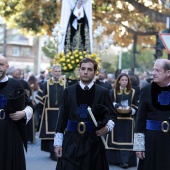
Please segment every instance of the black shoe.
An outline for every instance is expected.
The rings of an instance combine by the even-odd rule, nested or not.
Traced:
[[[124,162],[120,164],[120,167],[125,169],[129,167],[130,166],[126,163]]]
[[[57,157],[54,153],[50,153],[50,158],[55,161],[57,161]]]

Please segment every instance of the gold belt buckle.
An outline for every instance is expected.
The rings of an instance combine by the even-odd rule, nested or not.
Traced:
[[[161,126],[162,132],[167,133],[169,130],[169,122],[167,121],[163,121],[161,124]],[[167,125],[167,128],[165,130],[164,125]]]
[[[0,120],[6,119],[5,118],[5,114],[4,109],[0,109]],[[2,118],[1,114],[3,110],[3,116]]]
[[[77,129],[79,133],[80,134],[84,134],[86,131],[86,126],[84,122],[79,122],[78,125]],[[80,129],[82,125],[83,129],[82,130]]]

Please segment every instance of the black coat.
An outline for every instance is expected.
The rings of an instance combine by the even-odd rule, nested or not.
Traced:
[[[101,138],[96,136],[95,131],[95,127],[92,133],[88,134],[83,134],[75,133],[66,130],[67,124],[68,120],[79,122],[92,122],[90,115],[86,112],[88,114],[83,115],[79,114],[78,110],[79,110],[81,105],[84,104],[91,107],[95,112],[94,106],[100,104],[105,106],[109,109],[106,115],[104,115],[105,125],[109,119],[116,121],[116,114],[114,110],[112,102],[107,89],[101,87],[95,84],[90,90],[82,90],[78,83],[65,89],[63,96],[59,113],[59,117],[56,130],[56,133],[64,133],[65,129],[66,131],[64,135],[63,146],[62,145],[63,150],[62,157],[58,161],[57,168],[58,170],[62,169],[77,170],[83,169],[81,170],[99,170],[97,169],[103,170],[107,170],[109,169],[105,154],[105,149],[103,144]],[[100,114],[99,110],[96,114]]]
[[[6,170],[24,170],[26,169],[25,164],[25,158],[24,154],[23,145],[24,143],[25,149],[27,149],[27,145],[26,124],[26,119],[22,119],[18,121],[13,121],[13,120],[9,118],[8,114],[23,110],[26,106],[31,106],[32,108],[32,104],[25,93],[23,98],[20,98],[23,100],[19,102],[18,98],[14,99],[9,99],[9,94],[13,91],[17,89],[21,89],[24,91],[23,87],[20,80],[9,78],[9,80],[5,83],[0,83],[0,88],[1,104],[0,109],[4,109],[6,118],[2,120],[0,120],[0,154],[0,165],[1,169]],[[6,101],[6,104],[2,105],[3,102]],[[10,95],[12,96],[12,98],[16,96]]]
[[[98,80],[96,80],[96,84],[97,84],[109,90],[109,92],[112,88],[112,87],[111,83],[110,83],[106,81],[107,82],[102,82]]]
[[[60,101],[61,103],[61,98],[64,90],[64,86],[59,85],[59,83],[55,83],[52,85],[49,84],[49,80],[47,80],[43,85],[41,89],[39,90],[38,94],[39,98],[38,99],[44,105],[41,105],[42,109],[41,108],[42,112],[43,110],[42,115],[40,127],[40,131],[39,134],[40,138],[45,139],[53,139],[54,137],[55,129],[58,116],[58,112]],[[41,98],[43,100],[40,100],[40,96]],[[48,128],[48,132],[47,130]]]
[[[139,160],[139,165],[138,169],[141,170],[158,170],[162,169],[165,170],[169,170],[170,168],[169,158],[170,156],[170,132],[166,133],[165,133],[161,131],[150,130],[146,130],[146,120],[167,121],[169,121],[170,117],[170,101],[168,96],[170,96],[170,87],[159,87],[156,83],[152,83],[148,85],[146,85],[143,89],[142,87],[141,93],[136,123],[135,133],[144,133],[145,135],[145,159],[143,160]],[[166,105],[162,105],[162,101],[167,101]],[[162,93],[167,92],[167,97]],[[160,100],[158,102],[158,99],[162,99]]]

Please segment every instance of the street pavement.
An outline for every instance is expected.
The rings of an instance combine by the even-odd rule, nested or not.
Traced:
[[[52,160],[48,157],[51,155],[47,152],[41,151],[40,148],[40,139],[38,137],[38,133],[36,133],[35,143],[33,144],[28,144],[28,149],[27,153],[25,153],[26,160],[26,164],[27,170],[55,170],[57,162]],[[123,169],[117,166],[110,165],[109,168],[109,170],[123,170]],[[135,170],[138,168],[134,167],[132,168],[128,168],[128,170]]]

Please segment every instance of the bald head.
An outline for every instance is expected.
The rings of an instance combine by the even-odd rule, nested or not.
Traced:
[[[7,61],[6,57],[0,55],[0,61],[3,61],[4,64],[8,65],[8,61]]]
[[[8,63],[7,59],[3,56],[0,56],[0,80],[1,80],[6,76],[6,72],[7,72],[9,66]]]

